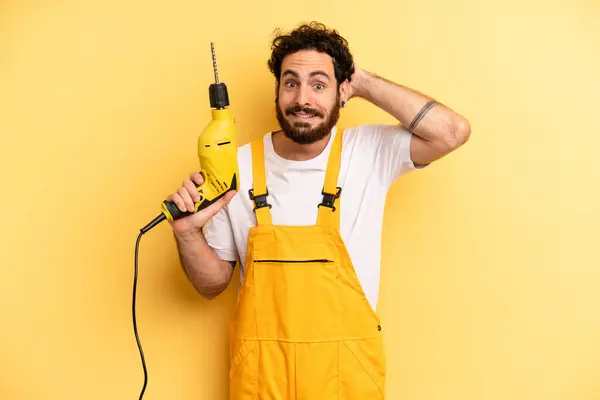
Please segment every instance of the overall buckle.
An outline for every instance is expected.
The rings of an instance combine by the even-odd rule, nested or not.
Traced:
[[[322,202],[318,204],[319,208],[321,206],[329,207],[334,211],[337,209],[334,205],[335,200],[340,197],[341,191],[342,191],[341,187],[337,187],[337,191],[336,194],[325,193],[324,188],[322,192],[323,198]]]
[[[250,199],[254,201],[255,205],[254,210],[265,207],[267,207],[271,208],[272,206],[267,202],[268,190],[267,190],[265,194],[257,195],[255,197],[253,189],[249,189],[249,193]]]

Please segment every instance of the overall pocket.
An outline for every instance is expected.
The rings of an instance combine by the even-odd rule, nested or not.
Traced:
[[[386,370],[385,351],[381,338],[376,337],[367,339],[355,340],[341,341],[339,345],[340,369],[340,397],[348,399],[384,399]]]
[[[268,340],[285,340],[304,342],[333,339],[339,337],[342,306],[340,295],[340,286],[338,264],[334,260],[317,258],[307,259],[290,259],[281,256],[281,259],[256,259],[253,264],[256,287],[255,295],[258,336]]]
[[[230,400],[238,400],[255,399],[258,392],[258,342],[254,341],[238,341],[235,347],[237,349],[230,359],[229,379],[230,383]]]

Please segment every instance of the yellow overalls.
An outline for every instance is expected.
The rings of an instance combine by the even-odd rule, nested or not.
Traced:
[[[340,164],[342,131],[338,130],[331,148],[324,185],[323,202],[318,205],[318,217],[315,226],[281,226],[272,224],[266,184],[263,141],[259,138],[251,143],[253,176],[253,188],[249,193],[254,203],[257,225],[250,230],[244,276],[230,328],[230,400],[361,400],[384,399],[385,379],[385,358],[380,321],[365,297],[348,253],[339,232],[339,197],[341,190],[336,186]]]

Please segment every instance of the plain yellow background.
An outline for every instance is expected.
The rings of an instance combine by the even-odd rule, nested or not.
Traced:
[[[215,41],[220,77],[228,85],[241,145],[275,127],[273,80],[266,66],[273,30],[316,19],[336,28],[349,40],[357,65],[426,93],[464,114],[472,124],[472,139],[456,153],[398,181],[389,194],[384,229],[381,295],[378,310],[384,322],[388,361],[387,398],[412,400],[590,400],[600,398],[600,244],[600,170],[595,160],[600,144],[598,97],[600,90],[600,5],[593,0],[531,1],[310,1],[289,3],[270,1],[38,1],[4,0],[0,5],[0,169],[1,173],[0,398],[10,400],[137,399],[144,379],[133,332],[131,310],[134,245],[139,229],[160,212],[160,203],[197,166],[196,136],[209,121],[208,85],[213,81],[210,42]],[[226,325],[234,303],[238,276],[224,295],[212,301],[203,300],[187,282],[179,266],[169,226],[165,222],[141,239],[138,323],[150,374],[145,399],[225,399],[227,395]],[[376,122],[393,123],[394,119],[364,101],[354,100],[342,113],[341,125]]]

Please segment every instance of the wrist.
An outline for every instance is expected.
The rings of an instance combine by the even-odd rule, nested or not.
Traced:
[[[185,245],[192,243],[196,243],[202,240],[203,238],[202,231],[200,230],[194,230],[196,231],[175,232],[174,234],[176,239],[180,244]]]
[[[367,92],[366,87],[368,86],[369,74],[365,71],[357,67],[354,73],[350,82],[351,88],[351,93],[350,98],[356,97],[363,98],[367,98]]]

